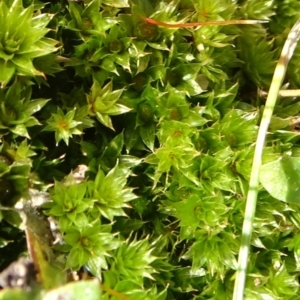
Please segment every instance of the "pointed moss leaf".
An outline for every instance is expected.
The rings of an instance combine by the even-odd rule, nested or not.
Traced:
[[[129,3],[128,0],[103,0],[102,3],[106,5],[114,7],[119,8],[129,7]]]
[[[176,87],[179,90],[185,92],[188,96],[192,96],[197,95],[202,93],[203,91],[199,84],[194,80],[192,79],[188,79],[190,80],[185,80],[183,83]]]
[[[102,114],[98,112],[96,112],[96,116],[97,118],[102,124],[111,129],[114,130],[110,116],[106,114]]]
[[[106,155],[112,155],[116,156],[120,154],[122,150],[124,143],[123,131],[122,133],[116,136],[109,144],[106,148],[104,152],[103,151],[103,156]]]
[[[153,48],[158,50],[162,50],[169,51],[169,50],[168,46],[164,43],[163,42],[161,43],[154,43],[148,42],[148,45]]]
[[[102,269],[107,269],[107,263],[104,257],[98,256],[93,256],[93,258],[92,258],[87,262],[87,266],[90,272],[99,279],[101,279],[102,275]]]
[[[19,82],[15,81],[9,88],[5,96],[5,102],[11,104],[11,103],[18,104],[19,106],[20,98],[21,87]]]
[[[69,8],[70,14],[72,18],[75,22],[77,26],[81,27],[82,26],[82,22],[80,13],[81,9],[79,5],[73,1],[71,1],[69,5]],[[71,27],[70,24],[69,26]]]
[[[114,74],[119,75],[114,63],[110,59],[106,58],[104,58],[101,64],[101,68],[109,72],[116,73]]]
[[[79,300],[83,299],[88,300],[97,300],[101,299],[101,292],[100,285],[98,281],[99,280],[91,280],[87,281],[81,281],[69,283],[63,286],[48,292],[43,298],[45,300],[71,299],[75,300]]]
[[[130,57],[128,52],[123,53],[119,54],[115,57],[115,59],[116,63],[123,67],[125,69],[129,71],[130,72],[131,72],[130,69]]]
[[[195,212],[197,207],[202,204],[198,196],[194,195],[186,199],[183,199],[183,201],[176,203],[173,204],[176,210],[176,215],[180,221],[181,226],[186,226],[191,228],[196,229],[199,223],[199,220]]]
[[[57,61],[59,58],[63,60],[63,58],[53,54],[51,54],[44,56],[40,57],[36,57],[34,60],[34,65],[36,69],[46,74],[53,74],[62,71],[63,69],[60,65],[58,61]]]
[[[24,124],[20,124],[14,127],[15,128],[10,129],[13,133],[19,136],[21,136],[25,137],[30,138],[27,131],[26,126],[22,125]]]
[[[81,142],[81,147],[82,151],[84,154],[85,155],[90,158],[90,157],[94,157],[92,156],[97,153],[98,149],[98,147],[92,143],[84,141]]]
[[[116,164],[116,160],[117,158],[120,154],[123,148],[124,144],[124,140],[123,131],[122,133],[116,136],[108,145],[105,149],[102,155],[101,159],[104,163],[106,165],[111,167],[111,168]]]
[[[105,111],[106,114],[113,115],[117,115],[125,113],[130,111],[132,109],[130,108],[129,108],[121,104],[114,104],[116,105],[112,106]]]
[[[41,125],[36,118],[32,117],[31,117],[26,121],[25,125],[26,127],[30,127],[38,125]]]
[[[290,203],[294,203],[300,205],[300,157],[285,157],[278,160],[267,163],[263,165],[260,170],[260,182],[269,193],[276,199]]]
[[[136,127],[136,122],[135,122],[133,114],[128,114],[128,118],[129,117],[126,121],[126,128],[124,134],[124,140],[126,148],[127,152],[128,151],[134,147],[138,142],[141,139],[140,136],[138,129]]]
[[[148,148],[152,151],[154,150],[155,131],[155,125],[151,123],[152,124],[141,126],[140,129],[140,134],[143,141]]]
[[[182,121],[188,124],[193,127],[201,126],[207,123],[209,121],[202,116],[201,115],[201,110],[198,108],[200,107],[196,107],[192,109],[190,109],[189,115],[185,118]]]
[[[85,213],[77,213],[79,214],[74,214],[74,224],[78,227],[83,227],[88,226],[89,222],[88,223],[88,219]]]
[[[157,64],[153,66],[152,66],[147,69],[147,73],[151,76],[153,80],[157,80],[158,79],[162,81],[163,81],[164,77],[165,79],[166,73],[166,69],[164,65],[162,64]]]
[[[134,0],[131,9],[133,23],[136,23],[142,19],[146,15],[151,15],[153,12],[153,8],[151,4],[150,5],[150,1]]]
[[[142,161],[143,159],[134,156],[128,155],[121,155],[119,159],[119,166],[123,168],[130,168],[139,165]]]
[[[33,76],[38,75],[42,75],[44,74],[40,72],[35,69],[35,67],[34,67],[31,59],[25,56],[17,56],[13,58],[12,62],[17,66],[18,70],[21,75]]]
[[[15,72],[15,66],[9,61],[7,62],[2,59],[0,59],[0,83],[2,87],[6,85],[10,80],[14,74]]]
[[[28,114],[32,114],[40,110],[50,99],[35,99],[30,101],[26,109],[25,110]]]
[[[291,122],[291,118],[283,118],[285,119],[276,116],[272,116],[270,124],[270,129],[273,130],[278,130],[283,129],[288,127]]]
[[[34,16],[31,21],[34,28],[45,28],[49,22],[50,22],[53,17],[53,15],[52,14],[48,14],[44,13],[46,14],[41,14],[37,16]],[[37,9],[36,5],[34,8]]]

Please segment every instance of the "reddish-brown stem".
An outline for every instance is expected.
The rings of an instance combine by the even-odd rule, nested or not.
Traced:
[[[265,23],[268,21],[254,20],[237,20],[217,21],[212,21],[184,23],[173,23],[175,24],[166,23],[156,20],[149,18],[144,18],[147,23],[168,28],[181,28],[194,27],[212,25],[229,25],[242,24],[246,25],[253,24]]]

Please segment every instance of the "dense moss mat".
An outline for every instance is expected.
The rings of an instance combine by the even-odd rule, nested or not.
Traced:
[[[35,1],[3,0],[0,4],[0,215],[0,266],[2,270],[19,256],[26,255],[26,249],[36,254],[35,262],[40,268],[40,285],[46,289],[68,282],[65,277],[52,279],[57,272],[78,271],[79,278],[94,277],[102,280],[102,299],[231,299],[240,241],[244,209],[258,126],[275,66],[288,32],[300,16],[300,3],[296,0],[176,0],[172,1],[134,0]],[[264,188],[260,187],[245,294],[245,299],[297,299],[300,251],[299,229],[300,225],[299,206],[274,199]],[[300,157],[298,118],[300,106],[297,97],[279,98],[271,123],[264,152],[263,163],[269,163],[283,156]],[[215,25],[181,28],[168,28],[147,22],[146,17],[166,23],[182,23],[217,20],[260,20],[269,22],[253,25]],[[288,69],[283,88],[298,89],[300,82],[300,53],[297,47]],[[80,283],[62,288],[60,293],[81,287]],[[91,289],[98,298],[100,292],[91,280]],[[41,291],[36,297],[52,297]],[[47,216],[51,218],[52,229],[48,228]],[[57,238],[55,243],[49,239],[52,234]]]

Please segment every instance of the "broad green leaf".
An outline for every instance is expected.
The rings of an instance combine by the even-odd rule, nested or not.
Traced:
[[[273,197],[279,200],[300,205],[300,157],[284,157],[274,161],[265,164],[261,166],[260,173],[260,182],[264,187],[271,195]]]
[[[13,289],[4,289],[0,291],[0,300],[27,300],[38,299],[40,298],[35,298],[36,295],[32,292],[27,292],[20,288],[17,288]]]

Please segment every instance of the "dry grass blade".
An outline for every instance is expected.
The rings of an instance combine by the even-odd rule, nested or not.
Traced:
[[[247,266],[250,244],[252,234],[253,222],[255,216],[259,179],[259,171],[261,166],[263,149],[267,132],[273,112],[280,88],[283,82],[289,60],[290,60],[300,37],[300,20],[298,20],[291,30],[285,43],[275,70],[269,92],[259,129],[255,150],[250,179],[245,212],[245,216],[243,225],[241,245],[239,253],[238,268],[236,275],[234,290],[233,300],[243,300],[244,296],[244,292]]]

